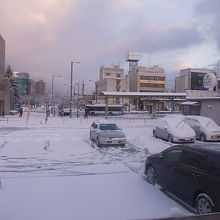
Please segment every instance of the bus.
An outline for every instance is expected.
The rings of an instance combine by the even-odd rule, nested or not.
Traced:
[[[86,105],[85,108],[88,112],[89,115],[93,116],[101,114],[105,114],[106,113],[105,110],[106,107],[105,104],[96,104],[92,105]],[[108,105],[108,115],[111,116],[115,115],[119,115],[123,114],[123,105]]]

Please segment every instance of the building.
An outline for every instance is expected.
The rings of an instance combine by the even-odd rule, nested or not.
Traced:
[[[5,41],[1,35],[0,36],[0,115],[7,114],[10,112],[12,104],[12,99],[13,95],[11,90],[10,89],[10,80],[4,78],[5,72]]]
[[[132,92],[164,92],[165,90],[165,72],[163,68],[156,66],[151,67],[153,68],[140,67],[136,67],[133,71],[129,71],[129,91]]]
[[[112,67],[107,67],[101,66],[100,71],[100,77],[99,81],[96,82],[96,92],[98,93],[102,91],[110,91],[115,92],[128,91],[129,88],[128,83],[129,85],[129,80],[127,76],[124,75],[124,70],[122,67],[121,69],[119,65],[115,65]],[[118,99],[113,99],[109,101],[111,102],[109,103],[115,104],[119,104],[121,101]]]
[[[35,86],[36,92],[36,94],[39,95],[45,95],[45,87],[46,85],[44,81],[42,80],[38,80],[40,81],[36,82],[36,88]]]
[[[5,73],[5,42],[1,35],[0,36],[0,76],[2,79]]]
[[[208,73],[212,73],[216,75],[216,70],[210,69],[204,69],[192,68],[188,68],[186,69],[180,70],[180,76],[176,77],[175,82],[175,88],[176,92],[186,92],[186,90],[206,90],[203,84],[203,80],[204,76]]]
[[[220,113],[219,115],[220,107],[220,95],[216,91],[212,91],[192,90],[188,90],[186,93],[186,97],[187,101],[181,103],[181,110],[184,115],[199,115],[209,117],[216,121],[220,126]]]
[[[36,84],[35,80],[31,79],[29,79],[28,93],[30,95],[32,95],[36,93]]]
[[[25,96],[28,95],[29,81],[29,73],[21,72],[13,72],[13,76],[12,77],[16,85],[17,93],[20,98]]]

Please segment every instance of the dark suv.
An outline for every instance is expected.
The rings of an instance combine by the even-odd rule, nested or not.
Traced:
[[[145,163],[145,173],[147,181],[152,184],[158,183],[163,188],[177,197],[177,198],[193,208],[198,214],[203,214],[213,212],[220,212],[220,144],[192,144],[190,145],[178,145],[171,147],[160,153],[149,156]]]

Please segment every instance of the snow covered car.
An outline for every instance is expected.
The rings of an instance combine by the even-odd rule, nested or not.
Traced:
[[[96,143],[99,147],[105,145],[118,145],[125,146],[126,142],[126,137],[124,133],[119,129],[117,125],[113,123],[96,121],[91,125],[90,132],[90,139],[91,141],[95,141]]]
[[[196,138],[202,141],[220,141],[220,126],[218,125],[210,118],[202,116],[186,116],[184,120],[191,128],[193,128],[196,134]]]
[[[188,142],[190,143],[195,142],[196,138],[195,135],[196,137],[195,131],[183,120],[184,118],[184,116],[175,116],[171,115],[173,116],[167,116],[163,118],[157,120],[155,128],[153,130],[153,136],[156,138],[160,138],[170,142],[180,142],[180,143],[184,142]]]

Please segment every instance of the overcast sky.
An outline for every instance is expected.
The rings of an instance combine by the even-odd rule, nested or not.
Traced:
[[[215,63],[220,59],[220,0],[214,0],[18,0],[0,0],[0,33],[6,41],[6,65],[10,64],[14,71],[29,72],[34,79],[42,79],[48,82],[48,90],[50,87],[52,75],[60,75],[64,77],[55,79],[56,88],[60,88],[64,91],[68,91],[68,87],[62,85],[70,81],[70,61],[80,61],[81,65],[74,65],[74,82],[85,80],[86,88],[92,88],[92,83],[88,79],[98,80],[100,65],[110,66],[114,64],[119,64],[127,70],[128,66],[125,60],[128,51],[141,52],[142,58],[140,64],[144,66],[157,65],[164,67],[169,81],[174,80],[173,74],[178,73],[180,69],[190,67],[215,67]]]

